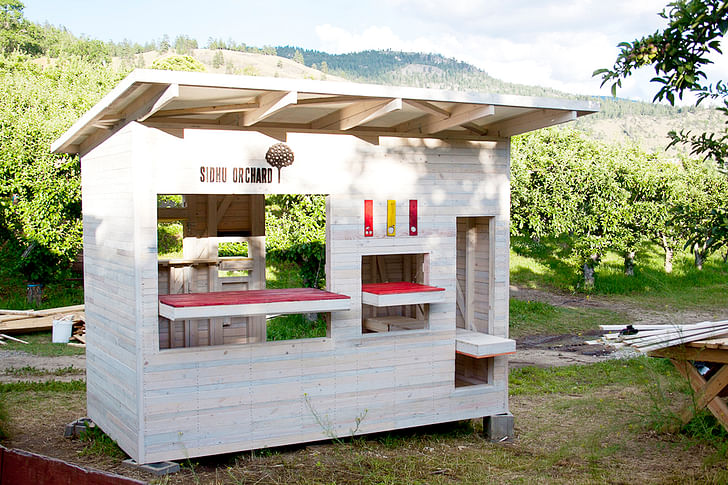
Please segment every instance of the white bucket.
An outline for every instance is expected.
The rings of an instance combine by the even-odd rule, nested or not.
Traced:
[[[52,320],[52,343],[68,343],[70,339],[72,332],[73,322],[70,320]]]

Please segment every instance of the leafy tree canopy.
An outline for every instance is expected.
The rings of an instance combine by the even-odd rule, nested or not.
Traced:
[[[176,55],[161,58],[154,61],[151,66],[152,69],[181,71],[206,72],[205,66],[199,61],[187,55],[182,56]]]
[[[676,99],[682,99],[687,91],[696,95],[698,104],[706,99],[721,99],[724,105],[719,109],[728,115],[728,87],[722,79],[711,84],[703,68],[712,62],[708,56],[721,53],[721,40],[728,30],[728,3],[724,0],[676,0],[670,4],[659,14],[669,22],[666,28],[632,41],[619,43],[620,51],[612,69],[598,69],[593,75],[602,77],[602,85],[612,83],[612,94],[616,96],[617,88],[621,87],[622,81],[641,67],[652,66],[657,74],[651,81],[660,85],[653,101],[667,100],[672,105]],[[723,169],[728,169],[728,133],[717,134],[682,132],[670,132],[671,144],[682,143],[690,145],[693,153],[714,159]]]

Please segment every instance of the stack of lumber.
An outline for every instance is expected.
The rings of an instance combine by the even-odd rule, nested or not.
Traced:
[[[81,322],[85,320],[84,305],[75,305],[77,306],[62,307],[36,311],[32,310],[0,310],[0,333],[7,334],[18,334],[42,331],[51,330],[53,320],[57,320],[63,317],[71,315],[71,319],[75,322]]]
[[[621,347],[628,346],[644,353],[660,349],[721,336],[728,335],[728,320],[714,322],[703,322],[695,324],[675,325],[633,325],[630,330],[636,330],[636,333],[624,332],[624,327],[609,325],[600,326],[601,329],[606,331],[623,330],[618,333],[610,333],[603,335],[599,341],[588,343],[599,343],[614,347]]]
[[[82,320],[78,321],[74,320],[72,332],[70,339],[75,340],[81,344],[69,343],[69,345],[85,347],[86,341],[86,333],[85,322]]]

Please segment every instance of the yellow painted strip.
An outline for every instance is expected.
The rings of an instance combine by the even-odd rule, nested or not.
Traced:
[[[386,235],[391,237],[395,236],[396,214],[396,200],[388,200],[387,205],[387,230]]]

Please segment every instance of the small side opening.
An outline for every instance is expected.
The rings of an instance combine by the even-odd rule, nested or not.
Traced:
[[[475,358],[464,354],[456,353],[455,362],[455,388],[476,385],[490,384],[490,375],[494,359],[493,357],[479,358]]]

